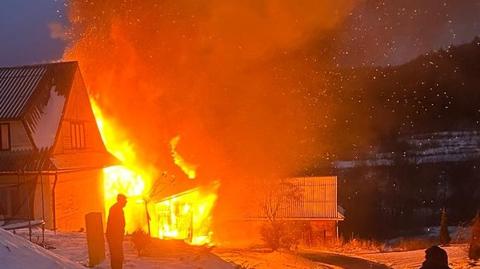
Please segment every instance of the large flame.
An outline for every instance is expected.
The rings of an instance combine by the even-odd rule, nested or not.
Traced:
[[[152,201],[151,194],[153,179],[155,173],[154,169],[147,169],[138,162],[133,145],[122,137],[121,128],[112,121],[105,117],[95,100],[91,99],[92,108],[104,143],[108,151],[121,161],[123,164],[104,168],[104,204],[106,209],[110,208],[116,201],[117,194],[122,193],[128,197],[128,203],[125,209],[126,228],[127,232],[131,233],[138,229],[148,231],[153,236],[165,239],[184,239],[189,243],[199,245],[212,243],[211,216],[217,197],[218,182],[214,182],[210,186],[193,188],[187,191],[165,198],[160,201]],[[196,166],[185,161],[183,157],[175,150],[181,136],[176,136],[170,142],[173,160],[190,179],[194,179],[196,175]]]

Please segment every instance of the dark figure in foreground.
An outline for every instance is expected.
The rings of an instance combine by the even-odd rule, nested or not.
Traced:
[[[125,221],[123,209],[127,203],[127,199],[125,195],[119,193],[117,197],[117,202],[110,208],[108,216],[106,232],[106,236],[108,243],[110,251],[111,259],[111,269],[122,269],[123,265],[123,242],[125,230]]]
[[[450,269],[448,265],[448,258],[447,254],[445,250],[437,246],[432,246],[425,251],[426,254],[425,259],[420,269]]]

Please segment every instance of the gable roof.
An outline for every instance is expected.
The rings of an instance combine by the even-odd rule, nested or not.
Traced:
[[[0,68],[0,119],[9,119],[18,118],[24,110],[28,100],[31,98],[41,79],[44,75],[47,69],[46,65],[39,65],[35,66],[12,67],[8,68]]]
[[[0,68],[0,121],[9,121],[13,120],[23,122],[26,131],[34,148],[20,151],[0,151],[0,172],[15,171],[42,171],[57,170],[69,168],[82,169],[101,167],[114,164],[118,161],[104,149],[97,152],[89,152],[87,157],[80,158],[84,153],[75,153],[74,161],[66,161],[67,155],[57,156],[52,153],[60,128],[64,112],[76,78],[80,77],[78,63],[74,62],[63,62],[26,66]]]
[[[50,148],[53,146],[60,123],[65,105],[72,86],[73,80],[78,66],[78,62],[61,62],[55,63],[27,66],[0,68],[0,120],[23,120],[27,131],[31,138],[35,148],[41,150]]]

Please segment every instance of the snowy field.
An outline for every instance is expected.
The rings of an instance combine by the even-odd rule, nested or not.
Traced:
[[[161,255],[161,257],[138,257],[132,243],[127,239],[124,245],[125,249],[125,259],[124,268],[149,268],[212,269],[229,269],[233,268],[252,269],[280,268],[301,269],[348,268],[348,266],[335,266],[321,262],[314,262],[291,253],[279,252],[266,252],[241,249],[228,249],[216,248],[210,253],[204,253],[169,255]],[[42,248],[22,238],[27,236],[27,231],[20,231],[17,236],[0,228],[0,267],[9,269],[26,268],[84,268],[88,263],[87,247],[85,234],[77,232],[73,233],[60,232],[56,234],[46,231],[45,241],[51,251]],[[338,254],[369,260],[396,269],[407,269],[420,268],[425,256],[424,250],[383,252],[375,251],[364,251],[358,250],[347,253],[331,252]],[[454,244],[444,248],[448,252],[450,267],[455,269],[480,268],[480,265],[470,264],[467,256],[468,250],[468,244]],[[107,260],[94,268],[101,269],[109,268],[107,250]],[[33,241],[39,240],[40,231],[35,231]],[[310,250],[319,253],[325,253],[325,250]]]
[[[147,269],[152,268],[168,268],[191,269],[206,269],[210,268],[227,269],[236,268],[233,264],[225,261],[213,254],[209,253],[201,253],[193,255],[183,255],[172,256],[172,255],[155,258],[147,257],[138,257],[132,242],[127,238],[124,244],[125,259],[124,268],[143,268]],[[86,238],[84,233],[58,233],[55,235],[49,233],[46,240],[47,244],[54,247],[53,252],[62,256],[66,257],[71,260],[84,265],[88,264],[88,258]],[[94,268],[105,269],[109,268],[108,253],[107,249],[107,260]]]
[[[50,251],[44,249],[31,243],[24,239],[0,229],[5,235],[16,240],[16,245],[19,241],[23,244],[33,246],[40,255],[52,255],[59,258],[61,263],[50,263],[50,265],[42,268],[85,268],[88,263],[88,256],[86,238],[85,233],[74,232],[72,233],[59,232],[56,234],[50,231],[46,231],[45,242]],[[229,269],[236,268],[236,265],[223,260],[214,254],[210,253],[200,253],[197,255],[187,255],[165,256],[156,258],[144,257],[138,257],[132,243],[128,239],[124,244],[125,257],[124,268],[144,268],[146,269],[155,268],[203,269]],[[38,258],[36,254],[32,252],[26,252],[23,256],[19,256],[24,263],[20,263],[12,259],[7,259],[9,254],[2,249],[0,260],[1,265],[11,264],[12,266],[0,268],[14,269],[21,268],[40,268],[32,265],[36,259],[43,260],[43,258]],[[107,260],[93,268],[100,269],[105,269],[110,268],[108,258],[108,250],[107,252]],[[23,237],[27,238],[27,231],[21,231],[16,233]],[[33,237],[33,241],[38,240],[40,232],[36,231]],[[27,255],[32,255],[37,258],[28,258]]]
[[[200,253],[196,255],[172,255],[155,258],[147,257],[138,257],[132,243],[128,238],[124,244],[125,258],[124,268],[143,268],[148,269],[153,268],[206,269],[230,269],[235,268],[250,269],[279,268],[302,269],[313,268],[315,269],[334,268],[330,266],[324,266],[319,263],[315,263],[303,258],[292,254],[277,252],[267,253],[251,251],[243,249],[216,249],[211,253]],[[27,231],[16,232],[19,236],[3,231],[8,235],[34,247],[46,253],[51,253],[69,265],[53,265],[45,268],[84,268],[88,263],[88,256],[86,238],[84,233],[74,232],[70,233],[62,232],[54,233],[50,231],[46,231],[45,241],[51,252],[35,245],[19,237],[27,237]],[[109,269],[108,254],[107,250],[107,260],[93,268],[100,269]],[[35,231],[33,241],[39,240],[40,236],[40,231]],[[23,268],[28,268],[25,263],[17,267],[11,267],[12,269]],[[27,262],[33,259],[26,259]]]
[[[259,269],[282,268],[305,269],[313,268],[314,269],[332,268],[334,267],[319,263],[316,263],[296,255],[289,253],[279,252],[261,253],[263,252],[250,251],[242,249],[219,249],[214,252],[226,261],[230,261],[246,269]]]

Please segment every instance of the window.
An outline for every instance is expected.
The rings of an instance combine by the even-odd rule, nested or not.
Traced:
[[[82,149],[86,148],[85,131],[85,126],[84,122],[72,122],[70,123],[71,131],[71,144],[73,149]]]
[[[4,123],[0,124],[0,150],[7,151],[5,150],[10,150],[11,146],[10,133],[10,125],[7,123]]]

